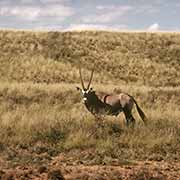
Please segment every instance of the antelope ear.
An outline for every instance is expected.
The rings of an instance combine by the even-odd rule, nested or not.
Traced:
[[[78,91],[82,89],[78,87],[77,87],[76,88]]]

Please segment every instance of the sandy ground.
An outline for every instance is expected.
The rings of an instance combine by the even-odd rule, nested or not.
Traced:
[[[48,164],[44,165],[38,164],[40,165],[21,165],[14,167],[9,167],[8,163],[1,158],[0,159],[0,179],[5,180],[12,180],[16,179],[17,180],[21,179],[24,180],[28,179],[43,180],[48,180],[46,179],[55,180],[64,180],[62,179],[71,180],[138,180],[180,180],[180,162],[168,162],[160,161],[162,162],[146,161],[147,162],[137,161],[130,165],[117,165],[115,161],[112,165],[86,165],[80,162],[79,163],[75,162],[70,162],[72,163],[67,162],[63,155],[59,155],[51,159],[52,160]]]

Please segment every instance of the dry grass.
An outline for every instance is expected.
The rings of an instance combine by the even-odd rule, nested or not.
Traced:
[[[178,56],[179,58],[180,36],[176,33],[159,33],[155,34],[151,33],[139,33],[95,32],[66,32],[62,33],[54,32],[33,32],[19,31],[15,32],[11,31],[0,31],[0,39],[1,37],[0,45],[1,49],[0,56],[1,69],[0,70],[0,77],[2,81],[35,82],[44,82],[51,83],[64,81],[77,83],[79,79],[77,72],[77,66],[81,64],[87,73],[92,67],[94,62],[97,63],[95,81],[101,83],[130,84],[152,86],[178,86],[180,82],[180,73]]]
[[[46,152],[52,155],[60,152],[87,151],[95,154],[92,158],[90,154],[86,156],[77,155],[76,159],[86,160],[88,164],[94,164],[101,163],[110,164],[113,159],[118,159],[119,163],[132,160],[144,159],[153,160],[179,160],[180,154],[180,127],[179,123],[180,111],[180,89],[179,85],[180,81],[180,66],[179,62],[180,44],[180,36],[176,33],[172,34],[164,33],[157,34],[149,33],[132,33],[100,32],[67,32],[63,33],[53,32],[44,32],[0,31],[0,45],[1,49],[0,54],[0,80],[1,84],[0,89],[0,151],[9,153],[9,149],[24,149],[30,152],[38,151],[39,153]],[[138,123],[134,129],[128,129],[124,126],[123,113],[119,118],[106,117],[102,123],[102,127],[97,128],[95,119],[85,108],[81,102],[80,95],[76,92],[75,87],[79,82],[78,65],[83,66],[84,78],[87,82],[94,62],[97,63],[93,81],[94,87],[97,91],[116,92],[124,91],[134,96],[137,101],[146,113],[149,120],[146,128],[140,120],[135,110],[134,113]],[[12,156],[10,152],[8,156]]]

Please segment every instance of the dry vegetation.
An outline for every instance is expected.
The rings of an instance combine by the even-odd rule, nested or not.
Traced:
[[[180,58],[180,34],[176,33],[127,33],[105,32],[44,32],[0,31],[0,123],[0,152],[3,162],[7,162],[6,167],[15,167],[25,164],[49,164],[53,157],[65,152],[67,161],[75,164],[94,165],[111,165],[114,163],[117,165],[127,165],[139,160],[175,162],[180,160]],[[93,81],[94,88],[98,91],[114,92],[124,91],[134,96],[149,118],[148,125],[145,127],[139,118],[135,110],[134,113],[138,123],[134,129],[127,129],[123,123],[123,114],[118,118],[114,118],[106,117],[102,123],[102,127],[96,129],[96,133],[92,134],[96,126],[96,122],[94,118],[85,108],[81,102],[80,96],[75,88],[79,81],[78,66],[82,65],[85,79],[87,82],[94,63],[97,63]],[[0,168],[4,166],[0,164]]]

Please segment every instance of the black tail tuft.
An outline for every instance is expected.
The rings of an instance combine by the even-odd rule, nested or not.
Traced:
[[[134,102],[136,105],[137,110],[141,118],[146,125],[147,122],[147,118],[145,114],[139,106],[134,98],[132,97],[134,101]]]

